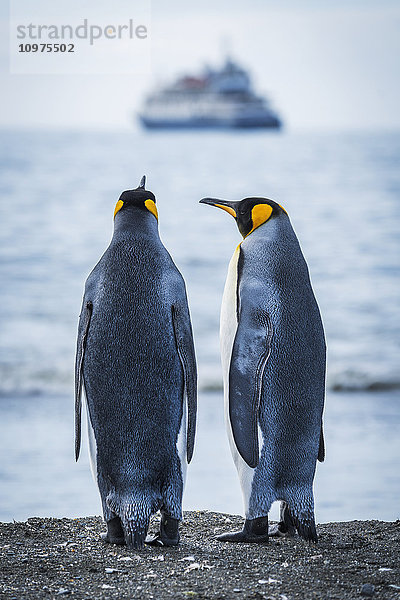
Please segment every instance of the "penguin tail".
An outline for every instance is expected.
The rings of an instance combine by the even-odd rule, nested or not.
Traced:
[[[305,516],[298,517],[294,516],[293,521],[299,535],[308,542],[317,543],[318,539],[314,517],[312,514],[311,519],[309,516],[305,517]]]
[[[125,541],[128,548],[138,550],[143,549],[146,537],[149,524],[149,520],[146,525],[140,524],[136,521],[130,520],[126,520],[122,519],[122,523],[124,532]]]
[[[116,492],[111,492],[107,498],[107,504],[111,511],[120,517],[122,526],[124,533],[125,542],[128,548],[135,549],[142,549],[145,541],[150,521],[150,517],[152,513],[151,503],[147,501],[145,497],[138,498],[129,496],[119,496]]]
[[[296,497],[296,501],[292,501],[288,500],[289,509],[287,512],[288,525],[291,524],[295,527],[299,535],[308,542],[317,543],[318,539],[316,528],[314,513],[313,499],[312,494],[303,496],[300,500]]]

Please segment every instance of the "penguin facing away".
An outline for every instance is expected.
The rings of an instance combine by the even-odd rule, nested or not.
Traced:
[[[205,197],[199,202],[220,208],[233,216],[243,237],[230,262],[222,301],[220,329],[221,353],[224,381],[225,416],[231,452],[238,472],[244,500],[245,520],[243,530],[217,536],[220,541],[243,542],[267,542],[269,535],[293,535],[296,529],[305,540],[317,541],[314,513],[313,482],[317,460],[324,461],[324,447],[322,420],[325,391],[325,339],[321,317],[312,289],[307,266],[287,213],[279,204],[266,198],[251,197],[238,201],[227,201]],[[268,530],[268,513],[272,503],[281,499],[281,522]]]
[[[175,545],[179,542],[178,524],[182,517],[182,496],[187,466],[193,455],[196,420],[196,364],[191,325],[184,280],[161,241],[158,232],[158,218],[155,195],[146,189],[144,176],[137,189],[122,192],[116,205],[114,215],[114,231],[111,243],[87,279],[78,329],[75,375],[75,455],[79,458],[81,435],[81,390],[85,390],[88,418],[89,448],[93,472],[98,484],[107,531],[102,537],[107,542],[142,548],[145,541],[158,545]],[[161,509],[160,532],[155,536],[146,538],[150,516]]]

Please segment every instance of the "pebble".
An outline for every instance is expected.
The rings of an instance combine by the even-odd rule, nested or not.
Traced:
[[[111,568],[107,568],[106,566],[105,571],[105,573],[109,573],[109,574],[113,573],[117,573],[121,571],[119,569]]]
[[[258,583],[261,584],[270,584],[279,583],[279,581],[270,577],[269,576],[268,580],[262,579],[258,580]]]
[[[67,595],[71,594],[71,590],[64,588],[60,588],[56,594],[57,596],[62,595]]]
[[[191,571],[200,569],[200,564],[195,562],[190,565],[185,569],[185,573],[187,573]]]
[[[362,596],[371,597],[373,596],[375,591],[375,587],[371,584],[367,583],[362,585],[361,590],[360,592]]]

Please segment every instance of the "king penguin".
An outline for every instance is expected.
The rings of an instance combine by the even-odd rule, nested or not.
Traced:
[[[307,266],[287,212],[276,202],[262,197],[249,197],[239,201],[227,201],[205,197],[199,202],[220,208],[233,216],[243,237],[230,262],[222,301],[220,331],[222,365],[224,377],[224,398],[226,423],[231,451],[239,477],[244,500],[245,520],[243,530],[219,535],[217,540],[233,542],[267,542],[269,535],[292,535],[296,529],[305,540],[317,541],[314,513],[313,482],[317,460],[324,461],[324,447],[322,420],[325,390],[325,337],[320,313],[311,285]],[[272,502],[281,500],[281,523],[268,530],[268,515]]]
[[[187,466],[193,455],[196,422],[197,390],[196,364],[190,317],[184,280],[159,237],[156,199],[153,193],[145,189],[145,176],[138,187],[122,193],[115,207],[113,236],[109,246],[87,279],[78,329],[75,377],[75,456],[79,458],[81,435],[81,392],[84,387],[87,404],[90,456],[94,475],[98,485],[107,532],[102,536],[105,541],[140,549],[145,541],[158,545],[176,545],[179,540],[178,524],[182,517],[182,496]],[[146,539],[150,516],[161,510],[160,532]]]

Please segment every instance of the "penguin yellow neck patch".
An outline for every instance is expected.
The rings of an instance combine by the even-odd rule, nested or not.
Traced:
[[[251,215],[252,217],[252,228],[246,237],[251,234],[254,230],[267,221],[270,217],[273,211],[272,207],[267,204],[258,204],[253,207]]]
[[[157,208],[153,200],[149,199],[144,202],[145,206],[156,218],[158,221],[158,213]]]
[[[284,207],[282,205],[278,204],[280,208],[284,211],[285,214],[288,214]]]
[[[115,207],[114,214],[114,219],[118,211],[122,208],[123,204],[123,201],[119,200],[118,200]]]
[[[235,218],[237,217],[236,213],[234,209],[228,206],[226,206],[219,204],[215,204],[215,206],[220,208],[227,212],[232,216]]]

